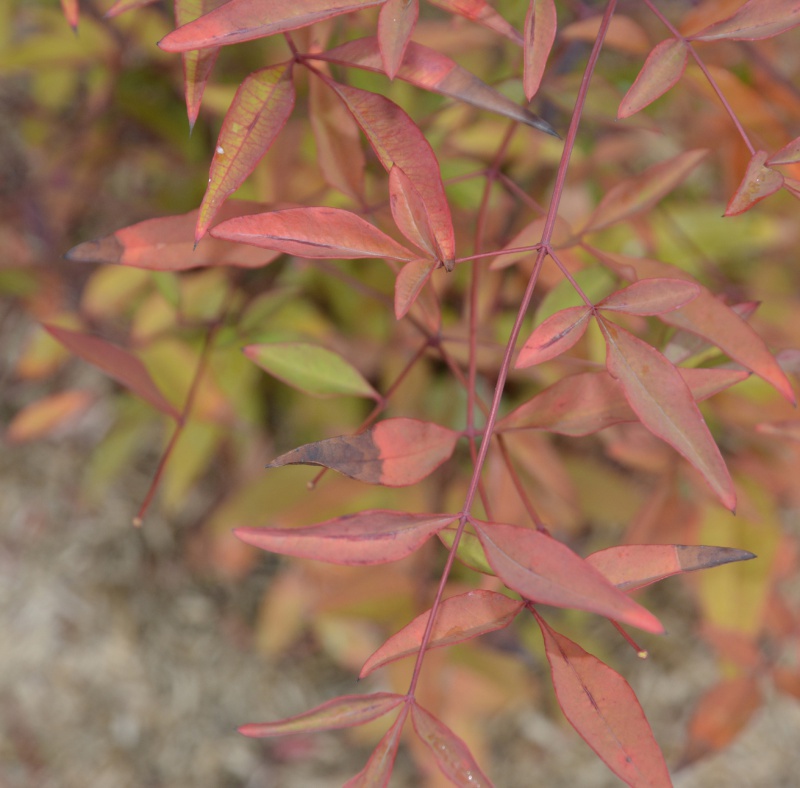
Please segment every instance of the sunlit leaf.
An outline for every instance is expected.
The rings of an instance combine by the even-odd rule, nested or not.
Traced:
[[[281,455],[265,467],[272,468],[293,464],[319,465],[330,468],[352,478],[369,483],[395,487],[411,485],[425,478],[450,457],[461,434],[435,424],[408,418],[385,419],[366,432],[350,436],[341,436],[308,444]]]
[[[646,631],[660,633],[664,629],[656,617],[627,596],[565,545],[549,536],[537,531],[508,524],[485,522],[470,518],[493,569],[508,587],[534,602],[589,611],[638,627]]]
[[[437,612],[427,648],[437,648],[465,641],[506,627],[512,623],[523,607],[523,602],[493,591],[474,590],[443,600]],[[381,666],[418,652],[430,615],[430,610],[419,616],[390,638],[366,661],[359,675],[362,679]]]
[[[386,0],[380,10],[378,25],[378,38],[384,70],[386,74],[390,79],[394,78],[403,60],[404,55],[418,18],[419,10],[419,0]]]
[[[748,164],[744,177],[728,204],[724,216],[733,216],[743,213],[755,204],[779,190],[784,185],[784,178],[779,172],[765,165],[769,154],[764,151],[758,151],[753,156]]]
[[[664,759],[641,707],[635,694],[625,679],[601,661],[569,639],[550,628],[541,618],[536,617],[541,629],[554,687],[559,704],[567,719],[579,734],[616,775],[630,786],[645,788],[670,788],[672,784]]]
[[[639,280],[633,284],[608,296],[596,304],[597,309],[622,312],[628,314],[646,316],[659,315],[678,309],[699,295],[700,287],[686,280],[662,278],[664,279],[647,279]]]
[[[649,55],[633,84],[621,101],[617,117],[621,119],[629,117],[647,106],[671,89],[678,81],[684,72],[688,56],[688,47],[682,40],[670,38],[657,45]]]
[[[524,29],[524,58],[523,85],[526,97],[530,101],[539,89],[547,61],[554,42],[557,30],[557,18],[554,0],[529,0]]]
[[[238,89],[223,122],[209,171],[209,183],[200,208],[195,236],[197,242],[205,235],[215,215],[226,198],[238,188],[250,174],[279,134],[292,112],[295,100],[291,63],[284,63],[254,72],[244,79]]]
[[[590,307],[586,306],[568,307],[551,316],[538,326],[528,338],[519,353],[515,367],[521,368],[544,362],[561,354],[576,344],[581,338],[585,332],[592,313]]]
[[[723,39],[734,40],[759,40],[775,36],[800,24],[800,7],[795,0],[749,0],[733,14],[727,18],[711,25],[691,36],[692,40],[710,41]]]
[[[379,395],[358,370],[338,354],[323,347],[301,342],[282,342],[250,345],[244,348],[245,355],[265,370],[286,383],[310,394],[323,397],[344,395],[368,397],[379,400]]]
[[[620,589],[629,592],[674,575],[713,567],[733,562],[754,559],[755,555],[748,551],[728,547],[657,544],[641,545],[618,545],[589,555],[585,560],[593,566]]]
[[[415,514],[385,510],[367,510],[356,514],[339,517],[315,525],[298,528],[237,528],[234,532],[241,541],[271,552],[345,565],[371,565],[400,560],[414,552],[432,536],[453,521],[455,515],[439,514]]]

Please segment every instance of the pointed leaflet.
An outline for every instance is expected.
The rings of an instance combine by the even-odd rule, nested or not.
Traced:
[[[662,754],[635,694],[623,677],[572,641],[552,629],[538,616],[556,695],[560,706],[570,724],[617,776],[629,785],[638,788],[670,788],[672,783]]]
[[[338,729],[357,726],[381,717],[405,701],[404,696],[381,692],[368,695],[352,695],[338,697],[302,714],[269,723],[252,723],[241,726],[238,731],[247,737],[260,738],[306,732],[313,732]]]
[[[524,603],[493,591],[473,590],[444,600],[438,609],[428,648],[437,648],[465,641],[484,634],[504,628],[512,622],[522,609]],[[409,655],[417,654],[430,616],[430,610],[419,616],[390,638],[365,661],[358,678],[364,678],[379,667]]]
[[[344,565],[366,565],[386,563],[402,559],[414,552],[432,536],[455,519],[455,515],[439,514],[415,514],[385,510],[368,510],[355,514],[335,518],[316,525],[299,528],[238,528],[233,531],[241,541],[271,552]]]
[[[388,173],[394,164],[400,167],[418,192],[424,204],[435,240],[437,250],[441,250],[441,261],[448,272],[454,268],[455,240],[451,216],[440,174],[438,162],[431,147],[420,130],[405,112],[385,97],[355,88],[327,81],[342,99],[367,137],[370,144]]]
[[[395,165],[390,168],[389,179],[390,209],[397,227],[404,236],[422,250],[427,252],[433,258],[441,259],[442,252],[436,248],[437,244],[421,196],[408,177],[399,166]]]
[[[524,61],[523,84],[526,97],[529,102],[539,89],[549,54],[556,36],[557,26],[556,10],[554,0],[529,0],[524,29]]]
[[[284,63],[253,72],[240,84],[223,122],[209,173],[209,183],[200,208],[195,236],[197,242],[203,237],[220,206],[228,196],[242,184],[279,134],[292,112],[295,100],[291,63]]]
[[[355,214],[342,209],[321,207],[287,209],[244,217],[223,222],[212,229],[211,235],[216,238],[245,243],[301,257],[316,259],[353,259],[374,257],[401,260],[412,260],[416,255]]]
[[[438,766],[454,785],[475,788],[491,788],[492,783],[480,768],[464,742],[439,720],[414,702],[411,708],[411,717],[414,728],[421,740],[431,751]]]
[[[419,0],[386,0],[381,9],[378,24],[378,38],[383,67],[386,74],[390,79],[394,78],[401,64],[419,15]]]
[[[628,402],[646,428],[672,446],[699,470],[724,505],[732,511],[735,507],[736,498],[733,483],[717,446],[707,427],[690,391],[677,369],[658,351],[614,324],[599,317],[599,323],[606,341],[608,371],[621,385]]]
[[[515,367],[521,368],[544,362],[559,355],[575,345],[580,340],[587,328],[589,319],[592,315],[591,308],[587,306],[577,306],[561,310],[548,318],[536,328],[526,341],[518,356]]]
[[[156,2],[156,0],[117,0],[111,8],[103,15],[107,18],[112,18],[126,11],[145,6]]]
[[[98,337],[49,325],[43,325],[46,330],[72,353],[95,366],[148,402],[159,411],[177,420],[180,416],[176,409],[161,394],[141,360],[127,351]]]
[[[79,7],[78,0],[61,0],[62,11],[68,23],[73,28],[71,29],[76,30],[79,22]]]
[[[722,39],[735,40],[757,40],[775,36],[800,24],[800,6],[796,0],[749,0],[731,16],[707,27],[691,37],[691,40],[709,41]]]
[[[584,234],[602,229],[650,208],[685,179],[707,153],[707,149],[699,149],[685,152],[669,160],[650,167],[642,174],[621,182],[612,188],[603,198],[592,214],[586,219],[580,232]]]
[[[800,137],[796,137],[792,141],[768,158],[766,164],[770,166],[795,163],[800,162]]]
[[[205,236],[195,248],[193,237],[200,210],[195,210],[185,214],[146,220],[122,229],[102,238],[82,243],[70,250],[65,256],[69,261],[114,264],[152,270],[179,271],[208,266],[232,266],[252,268],[266,265],[277,257],[277,253],[264,251],[242,244],[233,244]],[[230,200],[220,210],[217,218],[226,219],[263,210],[264,204],[244,201]]]
[[[359,371],[337,353],[320,346],[299,342],[257,344],[246,346],[244,350],[245,355],[265,370],[286,383],[312,395],[323,397],[345,395],[369,397],[377,400],[381,398]]]
[[[661,633],[663,628],[655,616],[625,595],[565,545],[540,532],[517,526],[492,522],[485,522],[470,518],[492,568],[508,587],[530,600],[544,604],[581,609],[623,622],[650,632]]]
[[[516,29],[494,10],[492,6],[483,0],[429,0],[430,3],[452,13],[458,14],[478,23],[504,36],[518,45],[523,45],[523,38]]]
[[[776,192],[783,186],[784,178],[780,173],[765,164],[769,154],[764,151],[759,151],[754,154],[749,163],[742,181],[726,207],[724,216],[733,216],[743,213],[756,203]]]
[[[498,431],[532,428],[575,437],[591,434],[614,424],[636,421],[637,417],[625,398],[622,388],[606,371],[581,373],[563,378],[514,410],[497,423]],[[747,371],[718,368],[679,368],[678,372],[689,387],[695,400],[702,401],[749,377]]]
[[[644,108],[664,94],[676,84],[684,72],[688,56],[688,46],[682,41],[672,38],[661,42],[652,50],[633,84],[621,101],[617,115],[618,119],[627,118]]]
[[[265,0],[230,0],[226,4],[173,31],[160,41],[158,47],[169,52],[176,52],[222,46],[263,37],[304,27],[321,20],[379,4],[383,0],[295,0],[283,3],[270,2],[268,9]]]
[[[418,297],[424,286],[428,281],[436,265],[435,260],[428,260],[422,259],[410,262],[403,267],[397,276],[395,284],[395,296],[394,300],[395,314],[398,320],[405,316]],[[434,332],[438,330],[438,325],[433,327]]]
[[[674,575],[713,567],[733,562],[754,559],[755,555],[750,552],[729,547],[648,544],[644,545],[620,545],[590,554],[585,560],[597,569],[611,582],[623,591],[630,592]]]
[[[393,487],[412,485],[428,476],[451,456],[460,434],[432,423],[406,418],[385,419],[366,432],[351,436],[341,436],[308,444],[281,455],[265,467],[272,468],[292,464],[319,465],[330,468],[352,478],[369,483]]]
[[[411,41],[406,49],[403,61],[397,73],[397,77],[419,87],[510,118],[543,131],[554,136],[558,136],[549,124],[491,87],[442,53]],[[346,43],[319,56],[324,59],[376,72],[383,72],[382,61],[376,37],[367,37]]]
[[[621,312],[634,315],[647,316],[659,315],[678,309],[698,296],[700,292],[700,286],[686,280],[661,278],[663,279],[647,279],[639,280],[633,284],[608,296],[595,305],[599,309]]]
[[[364,769],[344,784],[343,788],[387,788],[396,757],[402,731],[406,718],[406,706],[374,749]]]

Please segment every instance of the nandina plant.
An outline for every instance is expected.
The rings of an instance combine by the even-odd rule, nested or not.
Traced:
[[[343,410],[344,434],[320,436],[280,454],[266,466],[275,478],[296,464],[322,467],[311,485],[327,485],[330,471],[389,491],[354,511],[334,512],[358,497],[347,482],[321,503],[332,510],[315,524],[287,520],[303,508],[274,497],[261,522],[239,524],[240,541],[274,553],[347,567],[393,564],[428,570],[415,577],[418,612],[367,657],[360,678],[405,658],[413,663],[400,689],[342,696],[285,720],[243,725],[242,734],[263,737],[358,726],[381,718],[385,730],[366,765],[347,785],[387,785],[403,735],[423,769],[432,762],[456,786],[492,784],[435,690],[436,652],[527,620],[538,626],[559,705],[576,731],[619,778],[631,786],[670,785],[669,771],[634,692],[622,676],[548,623],[560,607],[606,617],[641,654],[623,624],[653,636],[664,632],[659,619],[630,594],[670,576],[753,558],[749,543],[726,547],[692,543],[699,534],[720,534],[741,497],[744,518],[778,517],[743,479],[755,464],[719,447],[698,404],[756,376],[791,404],[798,354],[787,348],[775,356],[748,321],[758,304],[717,296],[686,268],[659,258],[663,200],[679,195],[698,171],[735,178],[724,213],[733,218],[778,191],[799,197],[800,142],[788,129],[800,111],[748,123],[740,118],[744,92],[729,69],[765,39],[778,59],[782,34],[800,24],[798,3],[781,0],[706,3],[687,11],[679,4],[605,2],[596,17],[581,3],[531,0],[524,14],[513,4],[435,0],[430,18],[415,0],[296,0],[175,0],[176,29],[158,42],[163,51],[182,55],[189,124],[194,125],[220,47],[266,38],[267,63],[243,79],[221,124],[200,209],[188,215],[148,220],[74,247],[68,258],[175,274],[158,285],[174,302],[174,331],[199,330],[196,368],[178,397],[158,383],[147,364],[147,345],[159,331],[142,331],[129,350],[73,326],[49,324],[46,330],[67,349],[99,367],[176,424],[150,494],[197,418],[235,430],[208,371],[232,343],[272,377],[308,395],[371,401],[371,411]],[[731,738],[759,704],[758,677],[767,675],[785,689],[797,685],[797,672],[755,653],[762,631],[707,604],[707,637],[733,670],[697,710],[693,758]],[[617,543],[578,553],[574,457],[588,446],[626,468],[646,489],[641,508]],[[661,125],[682,146],[693,137],[686,124],[642,113],[667,92],[687,86],[702,97],[695,127],[713,126],[715,139],[677,151],[652,132]],[[289,161],[270,160],[278,179],[269,202],[229,200],[272,148]],[[391,98],[398,81],[448,100],[415,118]],[[590,102],[620,77],[619,53],[639,70],[614,108]],[[272,319],[281,302],[305,298],[328,306],[290,320]],[[797,420],[775,418],[760,432],[798,435]],[[147,5],[151,0],[118,0],[107,16]],[[493,72],[479,48],[491,48],[504,65]],[[219,268],[221,277],[203,280],[181,272]],[[315,147],[311,163],[295,139],[305,134]],[[731,418],[732,405],[712,413],[717,428]],[[63,1],[68,18],[77,25],[77,2]],[[484,71],[481,78],[454,59],[457,54]],[[400,587],[388,568],[383,577],[391,594]],[[767,57],[765,81],[780,82]],[[698,597],[710,601],[720,589],[707,586]],[[607,82],[596,88],[609,49]],[[294,166],[309,185],[290,183]],[[772,562],[780,537],[766,543]],[[768,568],[764,588],[780,578]],[[537,100],[539,115],[523,104]]]

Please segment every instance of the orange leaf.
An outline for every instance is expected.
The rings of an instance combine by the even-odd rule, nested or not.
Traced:
[[[617,115],[618,119],[627,118],[644,108],[664,94],[676,84],[684,72],[688,56],[688,48],[683,41],[671,38],[660,43],[652,51],[646,60],[635,81],[622,100]]]
[[[61,0],[62,11],[69,25],[75,30],[77,29],[79,18],[79,7],[78,0]]]
[[[650,632],[661,633],[664,629],[657,618],[614,586],[602,575],[562,543],[540,532],[517,526],[493,522],[489,523],[471,518],[490,565],[507,586],[528,599],[544,604],[585,610],[623,622]]]
[[[646,316],[659,315],[678,309],[698,296],[700,292],[699,286],[685,280],[684,279],[642,279],[619,291],[613,293],[595,305],[599,309],[621,312],[634,315]]]
[[[293,464],[319,465],[330,468],[352,478],[369,483],[393,487],[412,485],[428,476],[451,456],[460,434],[432,423],[406,418],[385,419],[366,432],[351,436],[340,436],[305,445],[279,456],[265,467],[272,468]]]
[[[731,216],[743,213],[756,203],[779,190],[784,185],[784,178],[779,172],[764,165],[769,155],[764,151],[759,151],[754,154],[749,163],[742,181],[726,207],[724,216]]]
[[[444,600],[438,610],[427,648],[437,648],[465,641],[509,626],[523,607],[523,602],[515,600],[497,592],[481,590],[473,590]],[[364,678],[378,668],[418,651],[430,616],[430,610],[419,616],[390,638],[367,659],[358,677]]]
[[[292,62],[269,67],[252,73],[240,84],[223,122],[209,171],[209,183],[200,208],[194,240],[199,241],[205,234],[220,206],[247,178],[281,131],[294,108],[295,94],[292,78]]]
[[[415,514],[385,510],[368,510],[356,514],[339,517],[315,525],[299,528],[238,528],[233,531],[237,537],[248,544],[270,552],[345,565],[365,565],[385,563],[402,559],[415,551],[431,537],[455,519],[455,515],[437,514]]]
[[[378,38],[384,71],[390,79],[394,79],[401,64],[419,15],[419,0],[386,0],[381,9],[378,22]]]
[[[17,443],[48,437],[79,417],[94,401],[94,393],[84,390],[73,389],[44,397],[26,406],[13,417],[6,431],[6,440]]]
[[[659,352],[623,329],[599,317],[599,323],[606,341],[608,371],[621,385],[629,404],[646,428],[672,446],[698,469],[725,506],[731,510],[735,508],[736,497],[733,483],[718,448],[711,435],[688,387],[675,367]]]
[[[572,641],[552,629],[537,615],[543,638],[557,699],[567,719],[579,734],[616,775],[629,785],[644,788],[670,788],[672,783],[662,754],[635,694],[623,677]]]
[[[437,244],[427,216],[425,205],[419,193],[408,177],[399,166],[393,165],[389,172],[389,184],[390,206],[395,223],[402,234],[411,242],[434,258],[441,259],[442,251],[436,249]]]
[[[269,723],[252,723],[241,726],[238,731],[247,737],[262,738],[304,732],[313,732],[338,729],[357,726],[381,717],[405,701],[404,696],[384,692],[365,695],[352,695],[338,697],[302,714]]]
[[[523,83],[526,98],[530,101],[539,89],[547,61],[554,42],[557,30],[557,18],[554,0],[530,0],[525,20],[524,35],[524,60]]]
[[[544,362],[561,354],[576,344],[581,338],[587,329],[589,319],[592,314],[591,308],[587,306],[568,307],[555,313],[539,325],[528,338],[519,353],[515,367],[521,368]]]
[[[692,40],[710,41],[723,39],[734,40],[759,40],[775,36],[800,24],[800,7],[795,0],[748,0],[731,16],[707,27],[691,36]]]
[[[398,320],[405,316],[418,297],[424,286],[428,281],[437,264],[435,260],[420,259],[410,262],[403,267],[397,276],[395,284],[395,297],[394,301],[395,315]],[[438,325],[433,327],[434,331],[438,330]]]

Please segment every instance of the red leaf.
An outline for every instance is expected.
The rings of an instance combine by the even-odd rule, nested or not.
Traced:
[[[555,313],[538,326],[529,337],[520,351],[514,367],[521,368],[544,362],[561,354],[576,344],[581,338],[587,329],[589,319],[592,314],[591,308],[587,306],[568,307]]]
[[[649,632],[662,633],[663,628],[655,616],[628,597],[565,545],[540,532],[508,524],[483,522],[471,518],[490,565],[507,586],[526,598],[539,603],[585,610],[635,626]]]
[[[691,282],[680,279],[665,279],[646,279],[640,280],[629,286],[606,297],[595,306],[599,309],[622,312],[628,314],[646,316],[659,315],[678,309],[699,295],[701,287]]]
[[[650,208],[683,181],[707,153],[705,149],[687,151],[669,160],[650,167],[642,174],[618,183],[606,194],[592,214],[586,219],[580,232],[584,234],[605,228]]]
[[[766,164],[770,166],[789,164],[800,162],[800,137],[797,137],[789,143],[767,159]]]
[[[363,770],[345,783],[343,788],[385,788],[388,784],[396,757],[402,731],[406,718],[405,714],[401,713],[375,748]]]
[[[73,30],[76,30],[79,22],[79,7],[78,0],[61,0],[61,6],[66,20]]]
[[[529,102],[539,89],[547,61],[554,42],[557,30],[557,18],[554,0],[529,0],[524,29],[524,61],[523,84],[526,97]]]
[[[800,7],[796,0],[749,0],[732,15],[703,29],[690,39],[707,41],[723,39],[734,40],[758,40],[775,36],[800,24]]]
[[[69,251],[65,256],[70,261],[113,264],[160,271],[179,271],[212,265],[233,266],[252,268],[266,265],[277,257],[278,253],[267,253],[242,244],[234,244],[206,237],[194,248],[193,234],[200,210],[194,210],[186,214],[146,220],[122,229],[102,238],[80,244]],[[222,207],[219,214],[220,218],[230,218],[262,210],[264,204],[233,200]]]
[[[395,165],[390,169],[389,176],[390,207],[397,227],[404,236],[418,247],[429,254],[432,258],[441,259],[442,251],[436,249],[436,241],[426,213],[425,205],[419,193],[409,179],[399,166]]]
[[[384,71],[390,79],[394,79],[401,64],[419,15],[419,5],[418,0],[386,0],[380,11],[378,26],[378,38]]]
[[[351,436],[341,436],[308,444],[281,455],[265,467],[272,468],[293,464],[319,465],[330,468],[352,478],[369,483],[393,487],[412,485],[425,478],[449,458],[460,435],[456,432],[429,422],[406,418],[386,419],[366,432]]]
[[[287,3],[270,3],[267,10],[264,0],[230,0],[225,5],[171,32],[159,42],[158,47],[169,52],[181,52],[189,50],[223,46],[264,37],[277,33],[301,28],[322,20],[379,4],[383,0],[293,0]]]
[[[414,552],[432,536],[455,519],[455,515],[437,514],[415,514],[385,510],[369,510],[355,514],[335,518],[316,525],[299,528],[238,528],[233,531],[239,539],[253,546],[275,553],[345,565],[371,565],[400,560]]]
[[[567,719],[579,734],[616,775],[629,785],[639,788],[668,788],[672,785],[666,765],[648,722],[634,692],[623,677],[572,641],[551,629],[541,618],[537,616],[543,637],[557,699]]]
[[[221,223],[212,229],[211,235],[216,238],[241,242],[301,257],[315,259],[332,258],[336,259],[383,258],[402,260],[412,260],[416,255],[355,214],[342,209],[321,207],[287,209],[238,218]]]
[[[440,605],[434,624],[428,648],[435,648],[459,643],[508,626],[523,608],[523,602],[493,591],[474,590],[444,600]],[[376,651],[371,655],[362,668],[358,678],[364,678],[378,668],[418,651],[430,616],[430,610],[419,616],[390,638]]]
[[[678,39],[670,38],[657,45],[649,55],[633,84],[621,101],[617,117],[623,119],[631,116],[647,106],[671,89],[678,81],[684,72],[688,56],[688,48],[684,42]]]
[[[423,89],[453,98],[483,109],[497,113],[539,129],[553,136],[558,136],[549,124],[494,89],[457,64],[452,59],[441,53],[412,41],[408,44],[403,61],[397,73],[397,77]],[[376,37],[366,37],[346,43],[319,56],[324,59],[380,73],[384,70]]]
[[[750,552],[733,548],[712,546],[662,545],[620,545],[591,554],[585,559],[621,590],[630,592],[677,574],[709,568],[727,563],[752,559],[756,556]]]
[[[253,72],[240,84],[223,122],[209,173],[209,183],[200,208],[195,236],[197,242],[203,237],[222,203],[243,183],[269,148],[284,126],[294,107],[295,97],[291,62]]]
[[[502,17],[493,7],[483,0],[429,0],[432,4],[452,13],[458,14],[478,23],[504,36],[513,42],[521,46],[523,45],[523,39],[519,32]]]
[[[601,318],[599,322],[606,341],[608,371],[621,385],[629,404],[646,428],[672,446],[698,469],[725,506],[731,510],[735,508],[736,497],[733,483],[717,446],[707,427],[690,391],[677,369],[659,352],[623,329]]]
[[[731,216],[743,213],[755,204],[779,190],[784,185],[784,178],[780,173],[765,164],[769,154],[764,151],[759,151],[754,154],[749,163],[742,181],[727,206],[724,215]]]
[[[241,726],[238,731],[247,737],[262,738],[304,732],[313,732],[338,729],[357,726],[381,717],[405,701],[404,696],[388,693],[375,693],[367,695],[351,695],[338,697],[302,714],[269,723],[252,723]]]
[[[156,2],[156,0],[118,0],[114,4],[105,14],[105,18],[112,18],[126,11],[146,6]]]
[[[50,325],[44,325],[45,329],[59,342],[67,348],[70,352],[97,367],[121,384],[145,400],[161,412],[177,420],[180,419],[180,414],[161,394],[141,360],[127,351],[100,338]]]
[[[405,316],[416,300],[424,286],[428,281],[437,264],[435,260],[428,260],[422,259],[410,262],[404,266],[398,274],[395,285],[395,315],[398,320]],[[434,326],[434,330],[438,330],[438,326]]]
[[[385,97],[355,88],[327,81],[342,99],[358,123],[387,172],[395,165],[400,167],[418,192],[424,204],[436,244],[437,250],[441,250],[441,262],[448,271],[453,270],[455,254],[455,238],[450,211],[444,191],[437,159],[431,147],[420,130],[405,112]]]
[[[482,771],[464,742],[439,720],[415,703],[411,707],[411,717],[414,728],[422,742],[430,749],[439,768],[454,785],[472,788],[491,788],[492,783]]]

